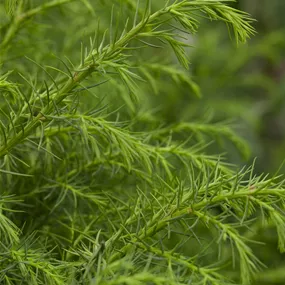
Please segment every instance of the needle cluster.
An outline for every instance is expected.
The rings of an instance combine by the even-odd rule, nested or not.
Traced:
[[[78,0],[20,1],[1,3],[0,42],[1,66],[0,87],[0,283],[5,285],[20,284],[35,285],[118,284],[196,284],[210,285],[231,284],[251,284],[255,274],[265,266],[256,256],[252,245],[261,249],[266,245],[256,242],[257,230],[274,225],[279,240],[278,247],[281,252],[285,251],[284,185],[279,176],[255,176],[254,165],[240,169],[228,163],[223,155],[208,152],[209,139],[231,142],[246,158],[250,152],[245,141],[236,134],[227,122],[212,123],[201,116],[200,120],[190,121],[162,122],[160,116],[162,106],[155,106],[156,98],[164,95],[166,101],[169,94],[161,94],[161,86],[170,81],[176,92],[185,92],[197,97],[201,96],[199,87],[189,74],[189,43],[198,29],[201,20],[223,21],[237,42],[245,42],[254,32],[249,15],[230,7],[231,1],[212,0],[141,1],[127,0],[118,2]]]

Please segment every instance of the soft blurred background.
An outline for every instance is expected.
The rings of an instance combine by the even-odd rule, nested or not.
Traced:
[[[238,120],[238,124],[242,127],[239,132],[250,144],[252,152],[251,158],[257,157],[256,166],[256,171],[260,173],[267,172],[272,173],[279,168],[285,158],[285,25],[285,0],[239,0],[236,7],[251,14],[256,21],[254,25],[258,33],[245,45],[237,47],[229,41],[226,28],[221,25],[221,27],[207,23],[205,27],[201,28],[195,47],[191,56],[192,64],[191,70],[196,81],[201,88],[204,98],[198,103],[201,107],[205,106],[212,106],[216,119],[234,118]],[[284,173],[284,166],[279,172]]]

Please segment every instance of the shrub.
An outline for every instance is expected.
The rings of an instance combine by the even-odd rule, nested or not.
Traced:
[[[275,227],[278,235],[278,248],[283,253],[285,248],[284,186],[280,176],[256,175],[253,165],[239,169],[220,154],[213,154],[208,141],[231,143],[247,158],[249,151],[246,142],[236,134],[227,122],[212,122],[203,114],[194,120],[182,120],[183,103],[178,109],[172,101],[179,93],[191,100],[191,96],[201,96],[199,88],[189,73],[189,49],[202,19],[224,21],[237,43],[244,42],[254,33],[249,15],[233,8],[225,1],[210,0],[142,1],[125,0],[120,2],[79,0],[27,1],[9,1],[1,4],[1,29],[0,126],[1,130],[0,153],[1,164],[0,173],[1,192],[0,201],[0,284],[217,284],[251,284],[259,270],[264,270],[264,264],[270,265],[270,261],[255,255],[266,247],[258,240],[258,233]]]

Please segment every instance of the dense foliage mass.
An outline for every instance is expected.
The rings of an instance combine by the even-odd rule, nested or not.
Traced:
[[[207,84],[195,63],[199,57],[212,67],[212,60],[205,61],[210,54],[201,48],[193,52],[192,45],[200,47],[195,34],[202,23],[209,22],[208,30],[221,21],[227,26],[231,37],[238,43],[244,43],[254,32],[250,16],[232,7],[230,1],[216,0],[138,1],[132,0],[112,1],[64,0],[42,1],[9,0],[0,2],[0,67],[0,284],[22,284],[70,284],[107,284],[197,284],[254,284],[260,274],[266,274],[275,264],[270,258],[265,240],[260,239],[260,231],[276,237],[274,247],[281,253],[285,251],[284,184],[279,175],[256,175],[254,164],[240,169],[229,162],[232,155],[248,159],[250,150],[246,142],[236,134],[226,116],[218,117],[199,105],[199,98],[216,91],[213,74],[208,71]],[[267,284],[277,281],[268,274]],[[190,60],[192,56],[195,69],[191,70]],[[230,155],[220,154],[226,150]]]

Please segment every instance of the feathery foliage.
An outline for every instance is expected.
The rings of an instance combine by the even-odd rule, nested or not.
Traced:
[[[204,116],[195,121],[162,122],[160,118],[161,107],[154,104],[158,97],[169,96],[162,85],[170,83],[174,90],[200,97],[202,92],[189,73],[189,51],[191,40],[204,19],[223,21],[237,42],[245,42],[254,32],[249,15],[231,7],[230,1],[216,0],[136,1],[130,0],[115,2],[55,0],[51,1],[36,1],[6,1],[0,6],[7,9],[1,22],[0,133],[0,280],[1,284],[185,284],[251,284],[255,276],[265,265],[256,257],[252,244],[263,245],[257,242],[252,229],[274,224],[279,240],[278,247],[281,252],[285,252],[284,184],[279,176],[255,176],[253,166],[239,169],[228,162],[225,154],[215,154],[210,151],[210,140],[231,142],[246,159],[250,152],[245,141],[235,134],[228,122],[213,122]]]

